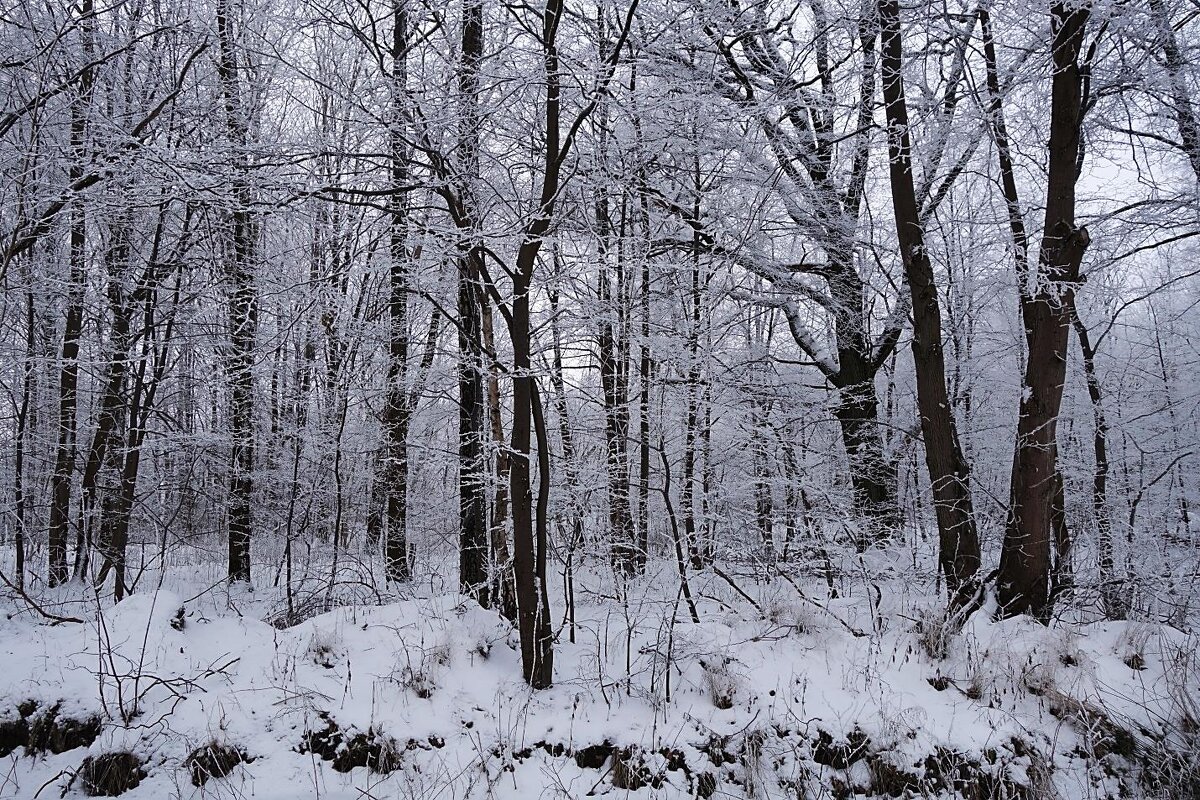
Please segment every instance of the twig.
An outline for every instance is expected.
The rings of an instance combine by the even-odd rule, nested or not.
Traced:
[[[755,609],[761,613],[762,609],[759,603],[757,602],[737,585],[730,576],[725,573],[717,566],[714,563],[711,567],[714,574],[722,579],[728,584],[740,595],[750,603]]]
[[[799,586],[788,576],[782,572],[777,572],[777,574],[791,585],[802,599],[815,606],[823,611],[835,620],[850,633],[857,638],[866,637],[868,634],[854,627],[818,602],[807,596]]]
[[[73,616],[61,616],[47,611],[43,608],[26,593],[25,590],[18,587],[2,572],[0,572],[0,579],[12,590],[20,597],[34,610],[44,617],[51,620],[56,624],[65,623],[84,623],[84,620]]]

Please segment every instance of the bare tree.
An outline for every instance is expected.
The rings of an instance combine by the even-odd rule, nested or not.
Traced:
[[[1049,156],[1044,225],[1037,266],[1028,276],[1018,275],[1021,286],[1021,314],[1025,329],[1028,357],[1019,413],[1011,481],[1011,508],[1003,545],[998,580],[998,599],[1002,616],[1029,613],[1045,620],[1050,612],[1051,544],[1055,537],[1055,511],[1061,478],[1058,471],[1056,432],[1066,373],[1066,357],[1074,292],[1079,281],[1081,261],[1090,240],[1087,229],[1076,225],[1076,185],[1081,134],[1083,82],[1079,62],[1091,9],[1090,4],[1070,5],[1055,3],[1050,12],[1053,73],[1051,97]]]
[[[239,61],[238,23],[242,10],[235,0],[216,0],[216,15],[219,49],[217,69],[224,108],[224,122],[231,158],[227,242],[224,257],[224,276],[227,283],[230,344],[226,365],[230,387],[229,418],[231,443],[228,518],[228,580],[250,583],[251,575],[252,506],[255,433],[255,405],[253,372],[255,339],[258,320],[258,298],[254,283],[258,254],[258,221],[252,207],[253,203],[249,156],[250,111],[245,94],[243,68]]]
[[[968,466],[961,449],[947,387],[940,304],[913,177],[911,136],[903,74],[904,62],[899,3],[894,0],[880,0],[879,13],[882,42],[882,89],[888,126],[891,193],[898,241],[912,300],[913,328],[912,350],[916,374],[918,407],[939,533],[939,566],[945,577],[953,608],[964,606],[975,587],[975,578],[980,566],[980,548],[974,520]]]

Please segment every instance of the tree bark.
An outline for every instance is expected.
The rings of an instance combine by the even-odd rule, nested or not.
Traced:
[[[13,477],[15,525],[14,536],[14,581],[19,591],[24,589],[26,550],[26,535],[28,527],[28,506],[25,490],[25,454],[32,413],[31,407],[34,394],[34,362],[37,350],[35,299],[32,277],[30,273],[24,298],[25,324],[25,352],[22,360],[21,397],[17,412],[14,451],[14,470]]]
[[[613,322],[612,315],[621,315],[623,304],[620,289],[615,299],[606,264],[598,276],[598,299],[601,306],[598,342],[598,350],[605,419],[606,468],[610,536],[613,566],[618,572],[627,576],[636,573],[639,563],[631,513],[628,450],[628,404],[625,357],[627,349],[622,340],[623,324]],[[601,260],[607,264],[607,248],[601,247]],[[618,266],[617,275],[618,287],[623,281],[622,270]],[[598,219],[604,220],[607,215],[606,211],[597,213]],[[606,206],[605,200],[599,200],[597,206]]]
[[[842,441],[847,454],[855,506],[870,524],[872,530],[856,544],[863,548],[872,541],[885,541],[899,524],[899,512],[895,496],[896,466],[885,456],[878,417],[879,398],[874,382],[877,369],[867,361],[857,347],[839,347],[840,369],[830,380],[837,393],[834,414],[839,423]]]
[[[685,388],[686,400],[680,502],[684,541],[687,546],[692,569],[700,570],[711,563],[713,542],[700,540],[695,508],[695,488],[697,480],[697,437],[700,409],[700,383],[703,375],[700,357],[700,337],[703,314],[703,280],[702,239],[700,231],[694,229],[691,243],[689,284],[685,302],[686,322],[686,350],[687,368]],[[699,155],[694,155],[691,167],[692,217],[699,219],[702,187]]]
[[[83,197],[75,197],[70,211],[69,266],[65,323],[60,356],[57,445],[51,483],[51,500],[48,529],[48,584],[52,587],[65,583],[69,578],[67,556],[72,485],[77,455],[77,404],[80,338],[82,332],[87,234],[87,223]],[[94,84],[92,69],[86,67],[79,75],[78,92],[71,105],[70,144],[73,159],[68,172],[72,186],[83,179],[87,148],[88,119]],[[83,0],[79,8],[84,61],[91,61],[94,13],[92,0]]]
[[[410,183],[404,121],[407,87],[408,16],[406,0],[394,0],[392,7],[389,144],[391,194],[388,200],[389,238],[388,308],[389,316],[388,346],[387,397],[383,418],[385,442],[384,483],[384,550],[386,578],[390,581],[404,582],[411,578],[409,545],[407,534],[408,435],[411,413],[408,402],[408,375],[409,341],[408,305],[411,256],[408,243],[409,203],[406,185]]]
[[[1080,318],[1074,305],[1071,310],[1072,324],[1077,335],[1094,422],[1093,450],[1094,460],[1092,502],[1097,532],[1098,565],[1101,597],[1106,616],[1114,621],[1127,618],[1130,606],[1126,580],[1116,575],[1111,515],[1108,505],[1107,481],[1110,467],[1108,456],[1108,425],[1104,408],[1102,387],[1095,364],[1095,353],[1089,331]]]
[[[479,104],[479,66],[483,55],[484,37],[482,0],[471,0],[464,4],[459,75],[459,89],[463,104],[459,142],[461,165],[459,195],[464,217],[459,221],[460,231],[466,235],[458,261],[458,293],[457,297],[459,362],[458,366],[459,400],[459,487],[460,515],[459,582],[462,593],[475,597],[484,607],[491,605],[489,570],[489,529],[487,517],[487,462],[485,454],[485,397],[483,388],[481,281],[483,250],[479,240],[479,223],[475,184],[479,177],[479,130],[481,119]]]
[[[232,152],[234,174],[231,186],[232,209],[228,215],[230,250],[225,259],[225,277],[229,284],[228,313],[231,347],[225,364],[230,384],[229,423],[231,442],[228,521],[228,578],[230,582],[251,582],[252,502],[252,476],[255,450],[253,371],[254,346],[257,327],[257,293],[253,282],[258,246],[258,223],[251,209],[252,197],[247,149],[249,123],[239,71],[235,25],[230,0],[217,0],[216,15],[220,54],[217,66],[224,106],[226,131]]]
[[[947,388],[939,302],[935,278],[926,243],[913,178],[911,141],[903,78],[903,51],[898,0],[880,0],[882,89],[887,117],[890,183],[898,242],[912,299],[913,331],[912,350],[915,364],[918,406],[939,534],[939,567],[944,574],[952,608],[956,610],[974,595],[975,577],[980,565],[980,549],[973,512],[968,467],[962,453]]]
[[[81,486],[81,522],[74,568],[76,577],[82,580],[88,571],[89,551],[92,546],[101,472],[106,466],[120,475],[119,461],[114,462],[110,454],[110,445],[115,444],[114,452],[121,449],[127,408],[126,387],[133,305],[124,288],[125,272],[130,252],[127,228],[130,222],[127,214],[121,213],[110,231],[112,242],[105,258],[108,271],[108,296],[112,317],[107,365],[95,430],[85,463]],[[155,280],[153,261],[158,254],[151,252],[151,263],[142,279],[143,285]],[[102,557],[111,557],[105,551],[110,543],[102,537],[99,543]],[[160,217],[154,247],[156,251],[163,221]]]
[[[1075,187],[1082,117],[1082,79],[1078,63],[1091,4],[1069,5],[1059,2],[1051,7],[1052,52],[1054,68],[1051,96],[1049,166],[1044,227],[1034,283],[1022,297],[1021,309],[1028,345],[1028,358],[1019,413],[1012,475],[1010,512],[1002,549],[997,588],[1000,616],[1028,613],[1044,621],[1050,617],[1052,599],[1049,592],[1057,471],[1056,428],[1065,380],[1070,311],[1084,253],[1090,239],[1085,228],[1075,226]]]
[[[500,392],[499,369],[497,364],[491,303],[481,291],[480,298],[483,349],[493,363],[488,368],[487,389],[488,416],[491,428],[492,444],[495,449],[494,474],[494,489],[492,499],[492,515],[490,523],[491,567],[490,589],[491,597],[487,599],[497,607],[506,618],[515,623],[517,618],[517,606],[511,554],[508,542],[507,522],[509,504],[508,500],[509,460],[506,450]]]

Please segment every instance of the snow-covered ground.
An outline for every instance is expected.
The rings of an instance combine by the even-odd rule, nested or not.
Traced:
[[[553,689],[532,693],[521,681],[516,635],[502,618],[457,596],[427,589],[391,603],[340,607],[284,629],[263,622],[279,599],[268,591],[232,594],[218,586],[194,598],[183,575],[123,601],[53,606],[86,621],[54,625],[14,599],[0,625],[0,731],[34,730],[34,741],[0,757],[0,798],[82,796],[84,759],[124,751],[139,757],[144,777],[127,798],[366,798],[784,797],[917,796],[1098,798],[1150,795],[1143,771],[1165,745],[1186,754],[1188,716],[1198,708],[1196,640],[1173,629],[1132,622],[1040,625],[1024,618],[993,624],[982,611],[937,656],[933,597],[920,604],[887,586],[830,601],[822,583],[732,576],[753,604],[724,580],[708,574],[691,577],[702,622],[692,623],[671,563],[662,563],[618,594],[601,570],[580,575],[574,642],[568,625],[559,632]],[[214,742],[249,759],[198,787],[186,762],[192,752]],[[92,742],[56,754],[78,731],[54,737],[47,713],[57,707],[56,721],[101,722]],[[1162,796],[1179,796],[1179,788],[1161,787]]]

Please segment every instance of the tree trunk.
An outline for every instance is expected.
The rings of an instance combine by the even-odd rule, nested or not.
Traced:
[[[76,460],[76,427],[80,337],[82,331],[84,282],[82,261],[85,257],[85,232],[82,207],[77,205],[72,212],[71,235],[71,261],[65,324],[60,356],[57,446],[51,482],[51,499],[48,534],[48,564],[49,586],[64,584],[69,578],[67,556],[72,483]]]
[[[515,623],[517,618],[517,607],[512,562],[507,533],[509,462],[504,435],[498,368],[495,362],[496,352],[491,304],[481,292],[480,303],[482,312],[481,325],[484,351],[493,362],[488,368],[487,391],[488,413],[495,456],[494,473],[495,487],[492,500],[492,515],[490,527],[491,561],[490,600],[506,618]]]
[[[21,396],[17,414],[14,448],[14,469],[13,478],[15,529],[14,533],[15,569],[14,581],[19,591],[24,589],[26,551],[25,547],[28,522],[28,505],[25,493],[25,451],[32,414],[31,406],[34,393],[34,361],[37,348],[35,302],[32,276],[30,274],[25,295],[25,351],[22,363]],[[31,261],[33,251],[29,251]]]
[[[874,382],[876,371],[857,350],[847,348],[840,351],[840,369],[832,381],[837,391],[834,413],[839,423],[843,444],[847,454],[855,505],[871,528],[857,543],[861,549],[872,541],[885,541],[899,525],[899,512],[895,497],[896,466],[885,457],[878,417],[879,400]]]
[[[127,427],[120,437],[122,449],[119,455],[119,483],[116,491],[105,492],[103,496],[102,518],[107,544],[104,562],[97,576],[97,583],[104,581],[110,568],[114,574],[114,596],[119,602],[130,588],[126,581],[127,548],[142,453],[156,396],[170,359],[175,316],[180,304],[182,272],[178,272],[173,290],[170,311],[162,325],[161,338],[153,333],[159,324],[156,319],[158,287],[157,278],[139,294],[143,299],[143,341],[137,369],[132,376],[132,385],[127,407]],[[187,223],[178,253],[183,253]],[[182,259],[176,257],[173,261],[182,265]]]
[[[638,411],[639,462],[637,531],[640,568],[644,570],[649,556],[649,535],[650,521],[649,512],[650,468],[650,396],[652,379],[652,361],[650,345],[650,259],[643,254],[641,266],[640,295],[641,322],[638,370],[639,388]],[[645,211],[643,202],[643,220],[648,221],[648,215]],[[649,237],[648,225],[642,229],[644,234]]]
[[[598,299],[601,305],[598,344],[599,361],[605,418],[605,430],[607,489],[609,512],[609,528],[613,565],[618,572],[627,576],[637,572],[639,562],[632,522],[627,444],[628,438],[628,402],[626,382],[623,378],[625,349],[619,340],[622,325],[614,323],[610,316],[621,313],[621,297],[614,298],[607,266],[602,266],[598,280]],[[602,247],[601,260],[606,263],[606,248]],[[617,285],[624,279],[618,267]],[[605,212],[596,214],[602,220]],[[606,204],[601,200],[598,205]]]
[[[549,633],[550,613],[546,583],[546,529],[540,524],[535,541],[530,474],[531,417],[535,414],[535,387],[531,369],[530,293],[539,251],[554,217],[564,153],[561,135],[561,78],[556,37],[564,10],[562,0],[548,0],[543,10],[541,42],[545,80],[544,127],[544,162],[536,210],[524,229],[512,276],[513,297],[509,325],[513,354],[513,417],[511,438],[510,499],[512,506],[515,580],[518,605],[518,622],[524,679],[535,689],[550,687],[553,675],[553,642]],[[542,433],[540,451],[548,471],[548,446]],[[538,406],[539,430],[545,429]]]
[[[697,434],[699,419],[699,399],[702,368],[700,361],[700,335],[703,310],[703,287],[701,237],[699,230],[693,230],[690,253],[690,283],[685,302],[686,320],[686,357],[688,366],[685,385],[686,403],[680,501],[684,541],[688,549],[692,569],[704,569],[711,561],[713,542],[700,540],[695,510],[695,487],[697,479]],[[699,219],[702,187],[699,156],[694,156],[692,167],[692,179],[693,205],[691,211],[693,218]]]
[[[1107,482],[1109,470],[1108,447],[1108,425],[1104,409],[1102,389],[1095,364],[1095,355],[1089,331],[1080,318],[1076,308],[1071,307],[1072,324],[1076,332],[1083,363],[1089,397],[1092,407],[1094,423],[1093,451],[1094,459],[1092,502],[1097,532],[1098,565],[1101,597],[1106,617],[1120,621],[1127,617],[1130,605],[1126,580],[1116,575],[1112,529],[1112,520],[1108,505]]]
[[[605,422],[607,493],[612,564],[618,574],[629,576],[637,572],[644,561],[639,551],[632,517],[628,447],[629,436],[628,357],[629,312],[624,233],[628,219],[626,201],[620,205],[620,233],[614,223],[607,183],[611,178],[607,164],[610,133],[610,124],[607,103],[602,101],[596,111],[598,187],[594,188],[594,220],[599,266],[597,278],[598,324],[598,353]],[[601,7],[597,21],[601,57],[607,59],[608,35],[605,12]]]
[[[248,112],[245,106],[237,55],[237,45],[231,0],[217,0],[216,15],[220,54],[217,66],[226,117],[225,123],[235,171],[231,187],[233,209],[228,215],[230,251],[225,260],[225,277],[229,284],[228,315],[231,345],[226,365],[230,385],[229,422],[231,441],[228,522],[228,580],[249,583],[251,577],[252,501],[252,479],[255,439],[254,428],[253,353],[257,326],[257,298],[253,280],[258,244],[257,222],[253,214],[248,159]]]
[[[81,487],[81,521],[74,570],[77,579],[83,579],[87,572],[98,497],[102,469],[107,466],[120,476],[119,459],[114,462],[110,454],[110,445],[115,443],[120,449],[127,410],[126,387],[133,306],[123,286],[130,251],[127,226],[130,220],[122,213],[110,233],[113,242],[106,256],[108,275],[108,297],[112,315],[108,359],[96,427],[85,463]],[[154,279],[156,253],[151,253],[152,264],[142,280],[143,286]],[[109,543],[101,539],[101,556],[110,557],[103,550]],[[155,246],[159,238],[156,234]]]
[[[1082,116],[1081,100],[1082,80],[1078,62],[1091,5],[1070,6],[1058,2],[1051,8],[1053,74],[1050,119],[1049,170],[1044,228],[1034,285],[1022,297],[1021,314],[1027,334],[1028,358],[1018,420],[1015,457],[1012,470],[1010,515],[1003,543],[997,588],[1001,617],[1027,613],[1047,621],[1052,608],[1049,591],[1051,542],[1053,538],[1057,463],[1056,427],[1065,379],[1070,312],[1083,254],[1090,241],[1086,229],[1075,226],[1075,188]]]
[[[515,582],[518,605],[518,621],[524,678],[533,688],[544,688],[550,685],[552,678],[552,654],[547,647],[545,651],[538,633],[544,621],[548,621],[548,606],[543,604],[544,580],[539,580],[537,554],[535,546],[530,478],[530,460],[532,397],[530,318],[529,279],[536,251],[527,254],[528,271],[523,269],[515,277],[510,329],[513,351],[513,414],[509,471],[514,539]],[[523,251],[529,252],[534,247],[526,246]]]
[[[48,582],[51,587],[65,583],[69,578],[67,555],[72,485],[77,453],[77,404],[80,338],[82,332],[87,235],[84,197],[75,197],[70,213],[69,270],[64,330],[60,358],[57,445],[51,483],[51,501],[48,529]],[[83,68],[79,78],[78,93],[71,104],[70,145],[73,159],[69,171],[70,182],[74,185],[83,178],[87,151],[88,120],[94,83],[91,66]],[[92,37],[95,23],[92,0],[82,0],[79,10],[81,20],[82,54],[85,61],[90,61],[92,54]]]
[[[539,487],[535,517],[535,574],[537,579],[539,611],[534,628],[537,662],[545,685],[549,685],[553,674],[553,639],[548,598],[547,563],[549,546],[548,535],[549,502],[551,489],[551,461],[548,432],[537,382],[531,378],[531,409],[536,436],[539,479]],[[539,685],[531,681],[535,689]]]
[[[483,9],[481,0],[472,0],[464,4],[459,89],[464,106],[459,134],[459,150],[461,155],[460,198],[464,213],[459,223],[461,231],[468,237],[458,258],[458,325],[460,548],[459,580],[461,591],[486,606],[490,605],[488,558],[490,548],[487,515],[487,463],[484,446],[486,434],[482,361],[481,323],[482,315],[480,293],[483,252],[479,238],[475,183],[479,178],[479,65],[483,55]]]
[[[384,488],[384,542],[385,574],[389,581],[403,582],[411,578],[409,546],[407,534],[408,432],[411,412],[407,400],[409,341],[408,307],[410,260],[408,240],[409,206],[406,186],[409,182],[408,155],[405,139],[404,108],[407,98],[408,17],[405,0],[394,0],[392,10],[389,141],[391,195],[388,200],[390,258],[388,308],[389,312],[387,398],[383,416],[385,439]]]
[[[887,118],[891,192],[899,246],[911,295],[914,325],[912,346],[916,375],[918,407],[939,533],[939,567],[944,575],[952,607],[956,610],[974,594],[975,577],[980,565],[980,549],[973,512],[968,467],[961,450],[947,389],[939,299],[918,205],[913,178],[908,114],[903,81],[903,55],[898,0],[880,0],[882,90]]]

